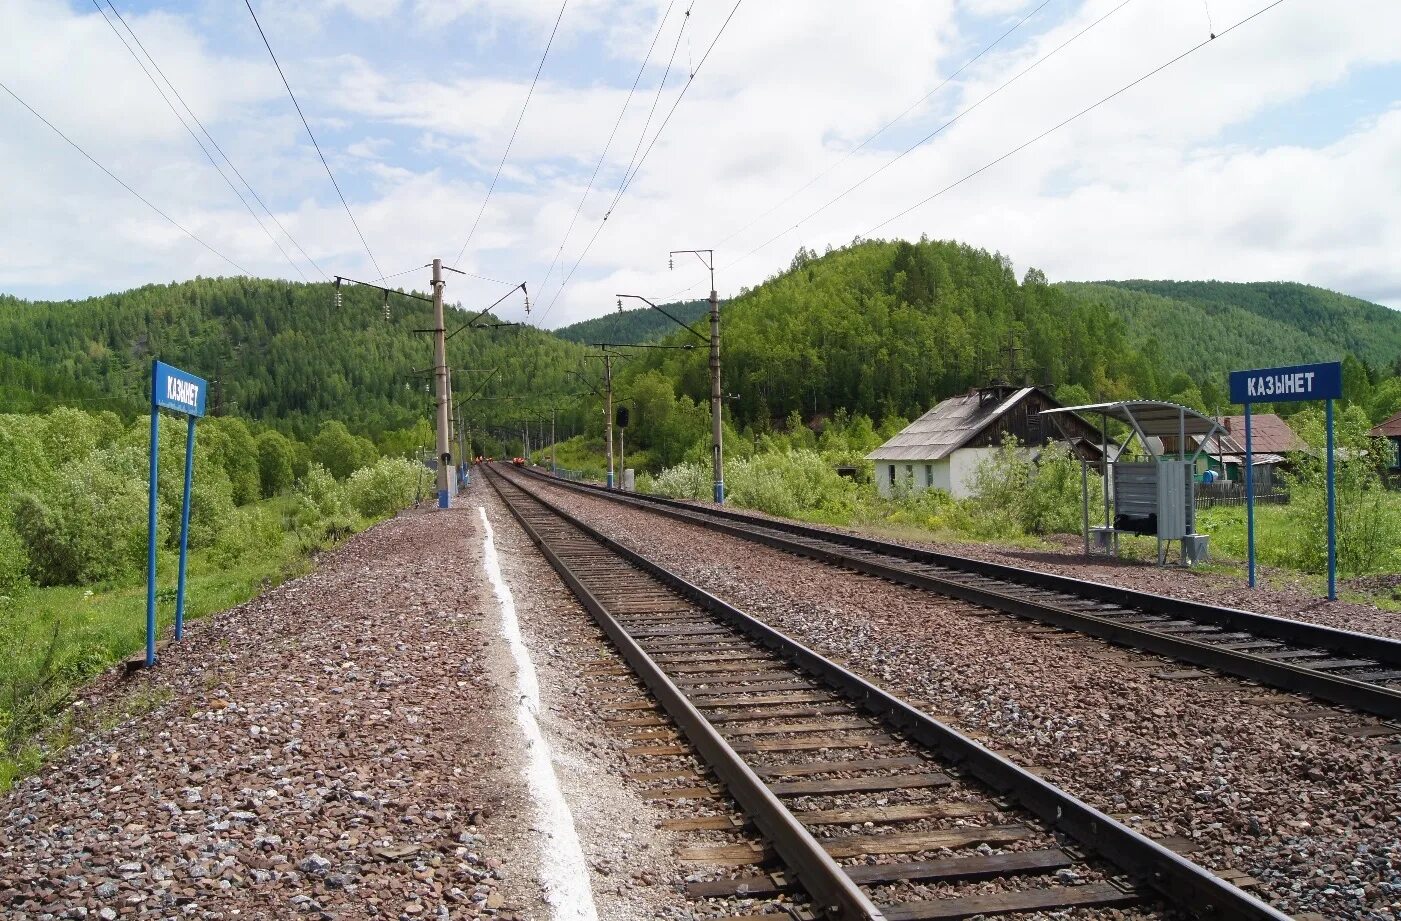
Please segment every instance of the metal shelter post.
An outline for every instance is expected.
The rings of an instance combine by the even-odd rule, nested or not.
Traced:
[[[1088,462],[1082,458],[1081,462],[1082,486],[1082,523],[1084,542],[1084,553],[1085,557],[1090,557],[1090,536],[1088,502]]]

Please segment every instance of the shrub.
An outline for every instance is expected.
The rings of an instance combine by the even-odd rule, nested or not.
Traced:
[[[30,561],[27,551],[20,536],[7,521],[0,520],[0,596],[15,596],[28,585]]]
[[[232,510],[226,527],[222,529],[211,550],[211,558],[217,563],[224,566],[236,564],[251,554],[279,546],[285,535],[281,518],[278,513],[264,506],[248,506]]]
[[[666,469],[651,479],[651,487],[657,494],[671,498],[699,500],[710,497],[713,491],[713,482],[710,466],[695,462],[686,462]]]
[[[293,464],[295,453],[292,442],[279,432],[267,431],[260,434],[256,440],[261,495],[265,498],[276,496],[292,486],[294,481]]]
[[[966,503],[969,516],[967,525],[975,536],[984,538],[1013,537],[1023,534],[1076,533],[1082,526],[1081,464],[1063,444],[1049,444],[1035,457],[1014,438],[1008,436],[996,450],[975,469],[972,484],[973,497]],[[1100,499],[1100,476],[1091,476],[1089,497],[1092,507]]]
[[[373,465],[362,468],[352,473],[345,483],[345,493],[349,502],[360,515],[366,518],[381,518],[414,503],[423,466],[402,458],[383,458]]]
[[[338,479],[344,479],[359,468],[373,464],[379,453],[368,439],[352,435],[343,424],[337,421],[324,422],[311,444],[312,460],[329,471]]]
[[[1359,406],[1346,406],[1336,415],[1335,428],[1338,456],[1335,473],[1339,572],[1351,576],[1394,570],[1401,545],[1401,513],[1384,491],[1377,469],[1381,446],[1368,436],[1370,420]],[[1325,440],[1323,414],[1312,406],[1290,418],[1290,424],[1309,445],[1313,452],[1300,458],[1293,474],[1288,478],[1290,498],[1289,517],[1294,526],[1291,563],[1308,572],[1321,572],[1327,567],[1326,541],[1321,538],[1327,527]]]
[[[325,468],[314,463],[309,466],[306,476],[298,483],[289,515],[289,525],[301,535],[305,544],[315,545],[328,537],[335,538],[351,533],[357,523],[355,513],[348,502],[343,488]]]
[[[738,504],[776,515],[791,517],[814,514],[826,520],[846,520],[855,508],[855,484],[837,474],[828,461],[815,451],[803,449],[771,454],[759,454],[726,465],[727,494]]]
[[[146,489],[143,483],[115,472],[105,461],[101,451],[83,461],[65,466],[52,481],[39,490],[24,493],[17,497],[14,516],[15,528],[24,543],[35,579],[46,585],[117,581],[138,571],[145,559],[146,545]]]

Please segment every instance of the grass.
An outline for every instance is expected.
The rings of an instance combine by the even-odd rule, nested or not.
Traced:
[[[73,692],[112,665],[144,650],[146,593],[144,579],[135,584],[88,588],[64,586],[32,589],[8,601],[0,600],[0,636],[8,653],[0,662],[0,791],[38,767],[46,757],[65,746],[75,729],[122,719],[159,705],[148,690],[137,690],[112,705],[109,713],[78,715],[71,706]],[[308,550],[296,536],[288,532],[277,546],[262,546],[233,565],[218,565],[207,552],[193,552],[188,560],[186,620],[194,620],[237,605],[312,568]],[[173,623],[178,560],[174,554],[162,553],[158,568],[157,615],[162,637]]]

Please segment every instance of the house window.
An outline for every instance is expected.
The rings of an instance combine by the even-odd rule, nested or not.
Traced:
[[[925,467],[927,486],[932,488],[934,485],[934,469],[932,464],[926,464]]]
[[[913,465],[906,464],[905,467],[905,478],[908,484],[912,486],[914,481]]]
[[[888,467],[889,483],[893,486],[895,483],[895,465],[891,463]]]

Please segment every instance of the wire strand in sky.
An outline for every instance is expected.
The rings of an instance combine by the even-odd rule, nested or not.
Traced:
[[[102,8],[98,0],[92,0],[94,6],[112,31],[126,49],[173,115],[199,147],[211,165],[265,235],[302,280],[308,281],[306,276],[259,217],[241,191],[237,188],[208,148],[177,109],[165,91],[142,59]]]
[[[20,97],[4,83],[0,81],[0,88],[100,170],[162,218],[213,254],[232,266],[244,275],[252,275],[248,271],[178,222],[143,196],[80,146]]]
[[[198,127],[200,131],[227,164],[253,198],[267,215],[314,269],[324,277],[330,277],[313,259],[258,194],[231,159],[209,132],[147,49],[111,0],[108,0],[108,6],[183,108]]]
[[[1134,0],[1122,0],[1118,4],[970,105],[942,123],[935,129],[875,169],[799,220],[790,227],[786,227],[726,266],[727,268],[741,262],[780,239],[794,229],[811,220],[873,179],[937,136],[1013,84],[1058,54],[1070,45],[1097,27]]]
[[[685,34],[694,6],[694,2],[687,9],[673,44],[673,48],[658,84],[650,107],[627,166],[623,169],[623,178],[604,212],[603,218],[566,277],[561,283],[544,312],[548,314],[559,294],[568,283],[584,254],[589,251],[601,232],[623,192],[636,164],[674,63],[682,39]],[[541,295],[543,300],[544,288],[542,284]]]
[[[556,252],[547,270],[540,283],[540,290],[543,292],[562,254],[604,163],[642,77],[646,69],[675,1],[671,0],[665,10],[635,78],[588,182]]]
[[[1043,1],[942,80],[934,87],[857,145],[847,150],[845,154],[778,202],[721,240],[718,245],[722,246],[760,221],[828,175],[922,105],[971,66],[989,53],[1031,19],[1042,11],[1052,0]]]
[[[461,262],[468,246],[473,238],[483,216],[506,163],[527,110],[569,0],[563,0],[540,60],[515,124],[492,181],[483,200],[469,233],[454,262]]]
[[[303,124],[323,165],[364,248],[376,272],[382,276],[382,271],[332,172],[328,163],[291,88],[286,76],[277,58],[249,0],[244,0],[248,10]]]
[[[630,175],[625,176],[609,210],[600,222],[589,242],[576,260],[561,286],[556,292],[538,322],[542,324],[603,230],[622,196],[630,186],[632,181],[640,171],[656,142],[677,110],[686,93],[733,19],[743,0],[736,0],[733,7],[685,83],[664,120],[659,127]]]
[[[867,237],[891,223],[926,205],[930,202],[1079,119],[1156,75],[1164,71],[1200,50],[1282,4],[1286,0],[1275,0],[1225,29],[1200,42],[1042,132],[971,172],[878,224],[861,236]]]

